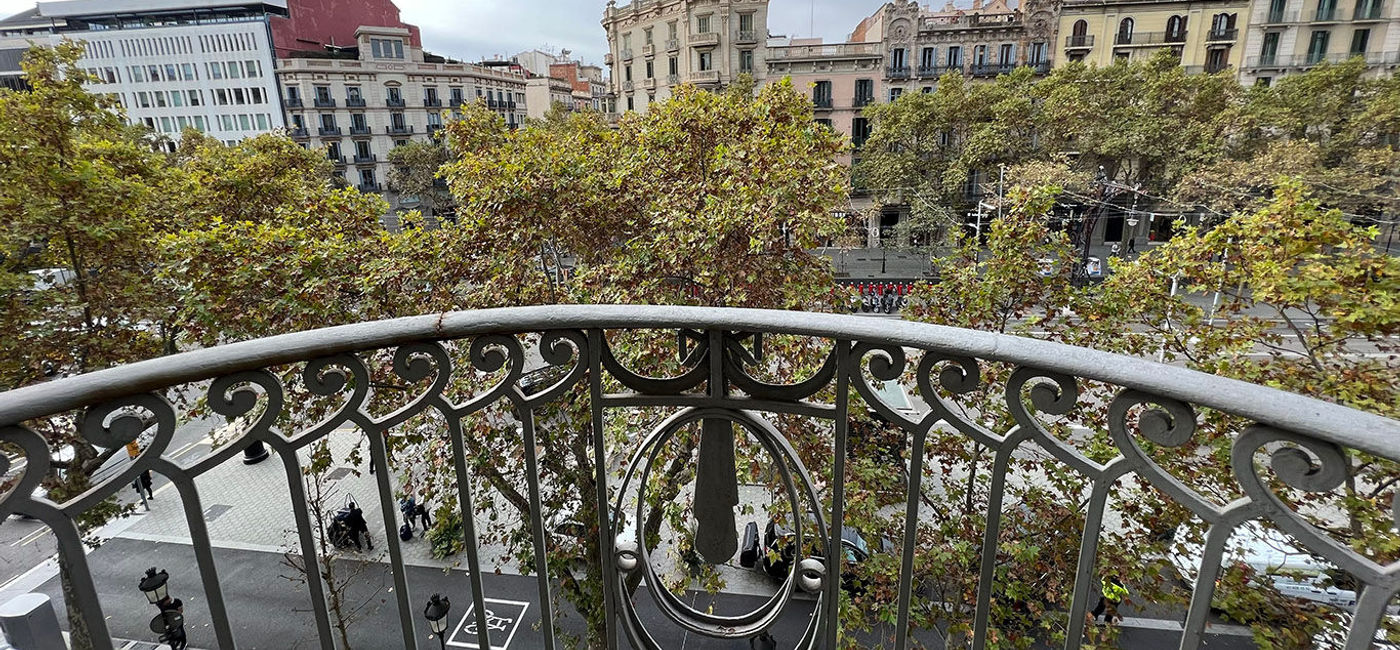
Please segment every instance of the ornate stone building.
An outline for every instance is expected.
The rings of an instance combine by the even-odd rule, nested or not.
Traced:
[[[889,100],[904,92],[916,90],[931,91],[938,77],[949,72],[978,77],[992,77],[1012,71],[1016,66],[1030,66],[1040,73],[1047,73],[1053,64],[1053,49],[1058,23],[1059,0],[1026,0],[1013,7],[1014,0],[973,0],[971,8],[959,8],[950,1],[938,11],[932,11],[911,0],[894,0],[860,23],[851,40],[881,43],[885,59],[884,76]]]
[[[1066,0],[1060,16],[1060,31],[1064,36],[1064,62],[1077,61],[1106,66],[1118,60],[1136,60],[1148,58],[1161,49],[1168,48],[1178,55],[1188,71],[1198,73],[1234,72],[1239,70],[1243,55],[1241,30],[1250,20],[1250,0]]]
[[[690,83],[703,87],[722,88],[742,74],[749,74],[761,83],[765,75],[765,46],[767,38],[768,0],[634,0],[619,6],[616,0],[609,0],[602,23],[610,43],[604,63],[609,66],[618,111],[645,111],[649,104],[666,99],[674,86]]]

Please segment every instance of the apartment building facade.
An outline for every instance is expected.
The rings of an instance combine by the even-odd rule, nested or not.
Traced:
[[[1400,66],[1400,2],[1393,0],[1251,0],[1251,19],[1244,34],[1244,65],[1240,77],[1245,84],[1268,84],[1278,77],[1307,70],[1322,63],[1332,63],[1361,56],[1372,74],[1393,74]]]
[[[397,145],[433,138],[463,105],[480,101],[513,127],[523,123],[527,113],[526,77],[519,67],[487,66],[450,61],[427,53],[412,43],[410,31],[400,27],[361,27],[356,32],[357,46],[318,53],[302,52],[279,60],[277,72],[291,135],[306,147],[324,149],[345,181],[367,192],[384,192],[388,170],[387,153]],[[417,198],[387,195],[394,208],[416,208]]]
[[[990,78],[1010,72],[1018,66],[1030,66],[1039,74],[1048,74],[1054,59],[1052,48],[1058,26],[1059,0],[1029,0],[1016,7],[1009,6],[1008,0],[973,0],[971,8],[959,8],[950,1],[936,12],[909,0],[897,0],[887,4],[860,24],[852,35],[854,41],[880,42],[886,58],[884,70],[890,100],[908,91],[931,91],[938,77],[950,72],[980,78]]]
[[[1251,19],[1251,0],[1194,0],[1182,1],[1144,0],[1065,0],[1059,19],[1060,32],[1063,36],[1063,62],[1079,62],[1107,66],[1119,60],[1137,60],[1149,58],[1162,49],[1169,49],[1179,56],[1188,72],[1237,74],[1244,61],[1244,32]]]
[[[79,64],[100,79],[89,90],[113,96],[126,110],[129,122],[176,139],[185,128],[195,128],[227,143],[285,126],[278,95],[269,18],[286,13],[286,0],[256,2],[221,0],[129,0],[118,7],[108,0],[71,0],[44,3],[0,22],[0,76],[9,87],[22,86],[19,59],[30,45],[55,45],[65,40],[87,41],[87,51]]]
[[[609,43],[609,52],[605,57],[619,111],[633,110],[645,112],[648,105],[669,98],[675,87],[687,83],[708,88],[723,88],[745,73],[761,83],[766,76],[765,45],[767,40],[768,0],[638,0],[619,6],[615,0],[609,0],[602,21]]]
[[[574,110],[575,106],[573,94],[573,86],[567,80],[559,78],[534,76],[526,80],[526,102],[528,106],[527,116],[536,119],[543,118],[552,107],[557,106],[564,110]]]

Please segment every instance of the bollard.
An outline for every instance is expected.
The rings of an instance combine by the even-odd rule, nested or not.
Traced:
[[[61,633],[53,606],[49,597],[43,594],[28,593],[20,595],[0,605],[0,629],[13,647],[17,650],[66,650],[66,644]]]

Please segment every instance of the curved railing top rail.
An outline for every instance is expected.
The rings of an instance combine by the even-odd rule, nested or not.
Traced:
[[[1230,413],[1376,455],[1391,455],[1400,441],[1400,422],[1313,398],[1155,362],[1041,340],[933,325],[856,316],[768,310],[671,306],[571,305],[520,307],[457,312],[348,325],[283,335],[192,351],[0,393],[0,424],[21,422],[110,399],[239,372],[349,352],[390,347],[420,341],[455,339],[479,335],[566,329],[708,329],[800,335],[913,347],[1019,364],[1139,390]]]

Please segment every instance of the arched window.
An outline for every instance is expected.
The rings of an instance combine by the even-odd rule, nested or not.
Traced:
[[[1078,20],[1073,26],[1072,35],[1078,39],[1087,35],[1088,24],[1086,20]]]
[[[1167,33],[1168,41],[1173,42],[1183,41],[1185,38],[1187,19],[1185,16],[1171,16],[1167,23]]]
[[[1134,20],[1131,18],[1124,18],[1120,23],[1116,40],[1117,44],[1128,44],[1132,43],[1132,39],[1134,26]]]

